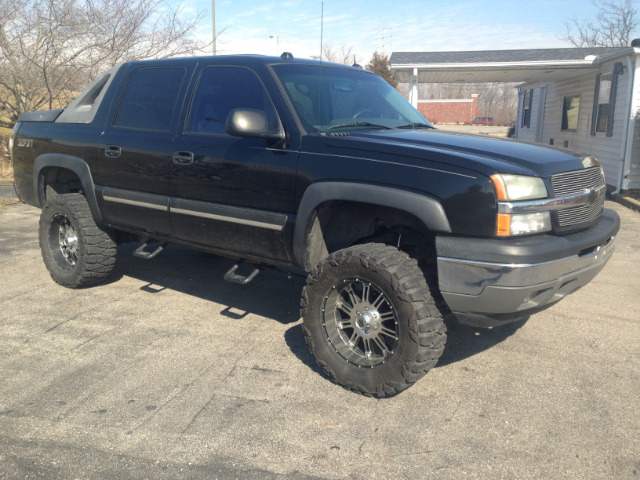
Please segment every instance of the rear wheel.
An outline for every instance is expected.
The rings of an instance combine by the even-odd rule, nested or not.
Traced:
[[[435,294],[415,259],[393,247],[381,244],[366,244],[352,247],[336,252],[319,264],[308,277],[302,300],[303,330],[311,351],[327,374],[344,387],[366,395],[381,396],[393,395],[407,388],[424,375],[436,364],[443,351],[446,337],[442,314],[434,299]]]
[[[64,287],[75,288],[93,285],[104,281],[111,273],[115,264],[117,246],[110,234],[96,225],[85,197],[77,193],[54,195],[48,198],[40,216],[39,231],[40,247],[44,262],[53,280]]]

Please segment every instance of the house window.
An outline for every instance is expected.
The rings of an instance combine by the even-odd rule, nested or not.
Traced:
[[[599,89],[596,93],[597,111],[595,116],[596,132],[607,132],[607,127],[609,114],[611,86],[613,74],[611,73],[600,75]]]
[[[580,95],[573,95],[571,96],[565,96],[563,102],[562,123],[561,130],[566,131],[577,131],[580,102]]]
[[[596,135],[596,132],[606,132],[606,137],[612,137],[613,133],[613,126],[615,110],[615,102],[617,91],[618,77],[624,73],[624,67],[622,63],[616,61],[612,72],[598,75],[596,81],[591,127],[591,135]]]
[[[524,91],[523,100],[523,110],[522,123],[522,127],[530,128],[531,118],[532,105],[533,95],[533,89],[528,89]]]

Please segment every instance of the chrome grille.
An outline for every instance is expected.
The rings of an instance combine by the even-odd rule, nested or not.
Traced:
[[[605,183],[600,167],[591,167],[586,169],[560,173],[552,176],[551,180],[555,196],[564,196],[582,192],[586,188],[603,186]],[[598,218],[602,211],[604,204],[604,197],[594,203],[558,211],[557,216],[559,226],[565,227],[593,221]]]

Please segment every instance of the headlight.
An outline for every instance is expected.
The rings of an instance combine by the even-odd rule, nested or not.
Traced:
[[[496,174],[490,177],[496,191],[498,202],[503,204],[513,202],[540,199],[548,197],[548,193],[542,179],[535,177],[518,175]],[[496,224],[496,235],[502,237],[526,235],[552,230],[550,211],[543,212],[521,213],[517,214],[509,213],[498,213]]]
[[[541,178],[528,176],[500,174],[491,175],[491,179],[496,189],[498,200],[514,201],[545,198],[549,195]]]
[[[498,221],[497,232],[498,236],[508,236],[527,235],[551,230],[551,223],[550,212],[539,212],[528,214],[498,214]]]

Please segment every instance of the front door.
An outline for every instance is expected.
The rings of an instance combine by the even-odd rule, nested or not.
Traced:
[[[278,125],[280,121],[268,93],[256,74],[250,69],[232,66],[204,66],[196,74],[197,80],[190,95],[192,101],[187,113],[183,132],[177,135],[172,161],[171,188],[171,217],[175,236],[180,239],[229,251],[269,258],[286,262],[291,260],[290,248],[296,172],[298,153],[287,149],[281,141],[278,145],[262,139],[234,137],[225,132],[225,122],[230,112],[238,108],[259,110],[267,113],[271,125]]]

